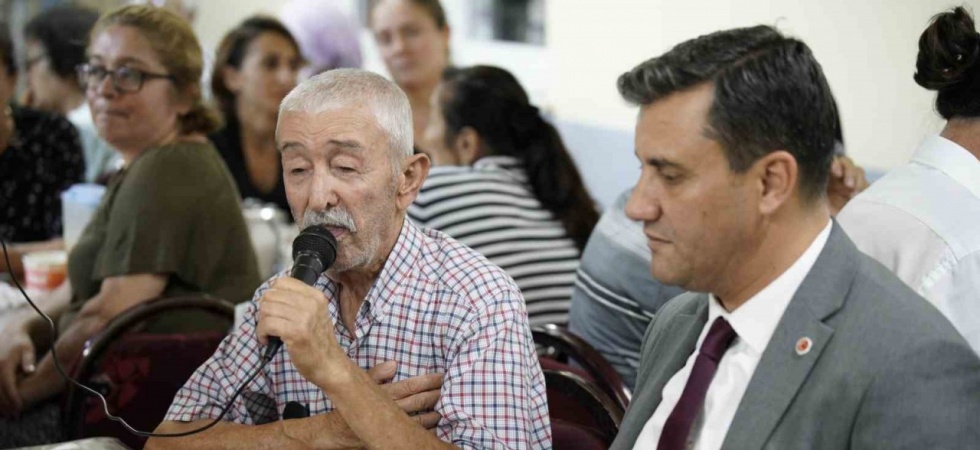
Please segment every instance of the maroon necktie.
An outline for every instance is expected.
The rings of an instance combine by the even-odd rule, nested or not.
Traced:
[[[737,335],[728,322],[722,317],[716,318],[703,342],[681,397],[666,421],[658,445],[658,450],[681,450],[685,448],[692,425],[702,409],[707,390],[717,369],[720,360],[727,349]]]

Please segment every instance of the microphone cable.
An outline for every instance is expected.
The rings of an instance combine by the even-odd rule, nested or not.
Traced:
[[[156,433],[141,431],[132,427],[122,418],[109,413],[108,402],[102,394],[70,377],[63,369],[57,356],[56,349],[58,330],[55,322],[32,301],[15,276],[11,276],[12,281],[33,309],[48,322],[52,333],[52,343],[50,351],[56,368],[61,377],[73,385],[99,398],[102,404],[105,415],[109,420],[120,423],[126,430],[135,435],[142,437],[160,437],[169,438],[184,437],[199,433],[211,428],[222,420],[243,391],[254,379],[260,373],[261,373],[276,353],[267,349],[261,363],[256,369],[235,392],[233,396],[221,411],[218,417],[209,423],[196,429],[177,433]],[[6,263],[8,268],[12,268],[6,243],[0,238],[0,244],[3,250]]]

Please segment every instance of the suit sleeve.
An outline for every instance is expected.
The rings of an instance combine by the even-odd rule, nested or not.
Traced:
[[[931,339],[919,343],[894,359],[894,363],[881,370],[872,383],[863,400],[853,429],[850,449],[955,449],[974,448],[980,441],[980,360],[963,341]]]

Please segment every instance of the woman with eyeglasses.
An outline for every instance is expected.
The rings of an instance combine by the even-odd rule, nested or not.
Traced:
[[[73,293],[71,301],[49,300],[39,305],[60,323],[58,340],[54,342],[61,365],[68,368],[79,355],[85,341],[104,328],[116,315],[153,298],[199,291],[237,303],[248,299],[260,282],[256,261],[231,175],[205,135],[216,128],[217,118],[202,102],[199,82],[202,69],[201,49],[188,23],[168,10],[142,5],[121,7],[100,18],[92,31],[87,62],[79,71],[99,134],[119,151],[124,161],[123,170],[112,178],[95,215],[68,256],[68,275]],[[58,401],[53,398],[67,386],[56,370],[50,352],[34,362],[35,349],[43,349],[47,326],[33,311],[25,311],[3,325],[0,347],[0,414],[10,417],[20,414],[20,420],[0,420],[0,447],[30,445],[60,440],[61,427],[57,426]],[[177,331],[209,325],[204,316],[170,316],[148,325],[149,331]]]
[[[89,32],[100,15],[94,10],[74,5],[63,5],[48,9],[31,20],[25,27],[25,52],[26,56],[25,77],[28,85],[23,105],[33,108],[62,115],[74,124],[79,133],[85,160],[85,181],[91,183],[98,182],[103,175],[117,167],[120,161],[117,153],[100,137],[92,119],[85,96],[76,73],[76,67],[85,61],[85,52]]]
[[[274,203],[283,211],[289,211],[283,180],[279,154],[274,141],[280,101],[297,85],[298,71],[302,63],[299,46],[290,32],[276,18],[257,16],[246,20],[226,35],[218,47],[214,71],[211,79],[212,91],[224,117],[225,127],[209,136],[228,166],[243,198],[255,198],[265,203]]]
[[[73,184],[81,181],[84,173],[83,155],[77,132],[68,120],[52,114],[11,104],[17,78],[12,42],[5,26],[0,22],[0,239],[17,245],[8,245],[12,267],[8,267],[0,250],[0,274],[8,271],[20,276],[20,255],[33,250],[56,248],[61,242],[47,241],[62,235],[62,211],[60,194]]]

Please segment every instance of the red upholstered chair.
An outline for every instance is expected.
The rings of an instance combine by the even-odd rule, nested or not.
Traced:
[[[552,324],[532,328],[532,336],[539,349],[539,361],[543,370],[558,370],[572,372],[587,380],[595,382],[597,386],[625,411],[631,399],[631,391],[625,384],[620,376],[608,361],[592,346],[576,335],[565,328]]]
[[[73,378],[106,396],[111,413],[121,417],[137,430],[152,431],[161,422],[175,394],[191,375],[215,350],[227,332],[206,330],[181,333],[152,333],[145,330],[145,326],[164,315],[179,311],[204,311],[216,329],[229,330],[234,320],[234,306],[226,301],[203,295],[193,295],[158,299],[131,308],[112,321],[103,332],[88,341],[81,357],[73,371]],[[106,419],[100,399],[72,385],[62,412],[69,440],[101,436],[115,437],[134,449],[142,448],[146,439],[130,434],[121,424]]]
[[[618,432],[625,410],[601,390],[596,384],[570,372],[548,370],[544,370],[551,423],[552,427],[553,447],[557,450],[580,450],[605,449],[609,447]]]

